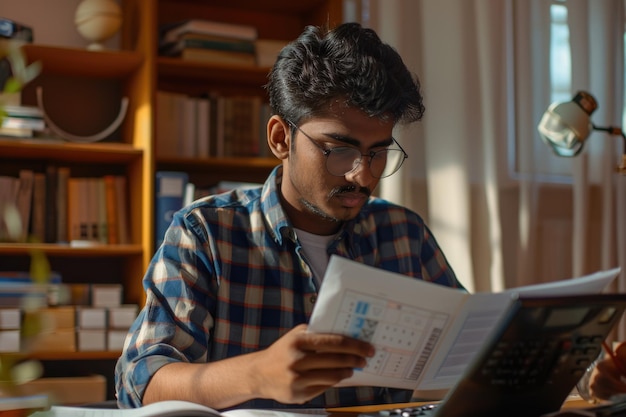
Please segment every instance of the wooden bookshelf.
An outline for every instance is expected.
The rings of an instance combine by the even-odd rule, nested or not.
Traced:
[[[0,243],[0,264],[3,270],[28,269],[33,250],[45,253],[53,270],[59,271],[67,282],[119,283],[123,285],[124,303],[143,305],[145,298],[142,286],[142,278],[154,252],[154,176],[156,170],[179,170],[188,172],[192,180],[206,184],[223,180],[253,182],[262,182],[279,161],[272,157],[184,158],[155,156],[156,92],[162,90],[196,95],[210,91],[228,95],[238,94],[260,96],[267,100],[264,89],[269,69],[257,67],[244,68],[158,56],[158,29],[161,24],[192,18],[255,25],[261,38],[289,41],[298,36],[307,24],[334,25],[342,20],[342,0],[229,0],[120,0],[123,16],[121,50],[92,52],[83,49],[31,44],[23,47],[28,63],[41,62],[42,74],[24,88],[21,99],[24,104],[37,105],[36,88],[42,87],[46,112],[63,129],[81,136],[98,130],[116,117],[122,97],[129,98],[129,107],[123,124],[110,138],[98,143],[72,143],[48,138],[26,139],[0,138],[0,175],[16,175],[25,166],[41,172],[48,164],[70,166],[72,175],[100,176],[108,174],[123,175],[128,179],[130,243],[122,245],[97,245],[82,247],[53,243]],[[32,355],[57,372],[68,376],[104,368],[109,382],[107,397],[113,399],[113,367],[120,351],[84,352],[50,352]]]
[[[204,19],[255,26],[259,39],[270,39],[288,41],[295,39],[308,24],[333,26],[342,21],[342,0],[311,0],[297,1],[279,0],[259,2],[248,0],[234,0],[227,3],[215,0],[205,1],[190,0],[184,1],[163,0],[149,2],[153,8],[150,12],[156,16],[155,27],[192,18]],[[155,66],[156,91],[176,92],[195,96],[205,94],[259,96],[267,103],[267,95],[263,87],[268,81],[269,67],[240,67],[207,62],[197,62],[158,55],[154,44],[146,54],[152,53]],[[176,170],[188,172],[191,178],[205,184],[222,180],[253,182],[263,182],[270,170],[280,162],[273,158],[228,157],[224,158],[206,157],[191,159],[156,155],[155,160],[155,170]]]

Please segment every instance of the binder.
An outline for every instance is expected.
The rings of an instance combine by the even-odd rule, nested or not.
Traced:
[[[174,213],[182,208],[186,186],[189,181],[187,173],[175,171],[157,171],[155,184],[156,188],[155,193],[155,223],[155,249],[158,249],[162,243],[167,229],[170,226]]]

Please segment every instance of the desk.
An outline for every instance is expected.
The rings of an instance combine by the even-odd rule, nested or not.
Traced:
[[[330,413],[363,413],[374,412],[382,410],[409,407],[413,407],[433,403],[433,401],[428,401],[424,402],[413,402],[394,404],[387,404],[363,406],[345,407],[329,408],[325,410]],[[562,409],[571,409],[591,407],[593,405],[579,397],[570,397],[563,403]]]

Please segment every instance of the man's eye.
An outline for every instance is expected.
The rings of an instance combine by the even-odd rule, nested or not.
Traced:
[[[371,154],[372,155],[372,159],[381,160],[386,158],[387,156],[387,151],[386,149],[384,150],[377,151]]]
[[[344,155],[350,155],[355,153],[354,150],[355,152],[354,148],[346,147],[337,147],[329,149],[333,152],[333,153],[339,156]]]

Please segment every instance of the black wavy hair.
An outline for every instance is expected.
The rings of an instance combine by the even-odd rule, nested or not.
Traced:
[[[269,80],[266,87],[272,112],[296,124],[308,118],[328,114],[331,101],[344,100],[346,105],[360,109],[370,116],[385,119],[391,117],[395,123],[410,123],[421,119],[425,110],[418,77],[410,72],[395,49],[382,41],[375,32],[356,23],[344,23],[331,30],[308,25],[301,35],[282,49],[269,75]]]

